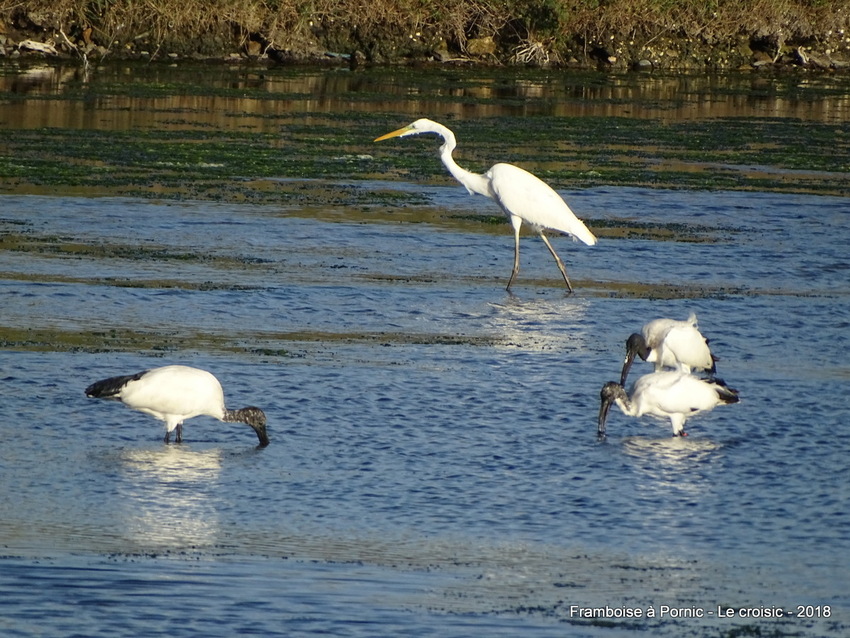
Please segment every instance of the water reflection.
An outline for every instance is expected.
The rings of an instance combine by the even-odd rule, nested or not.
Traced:
[[[705,438],[666,437],[662,439],[649,439],[645,437],[629,437],[624,440],[622,446],[632,477],[627,499],[641,509],[641,526],[632,532],[624,534],[624,542],[640,542],[640,537],[650,530],[657,541],[671,549],[685,553],[702,551],[706,547],[723,547],[727,542],[729,523],[719,524],[730,516],[735,517],[734,510],[726,511],[730,506],[730,491],[718,487],[721,482],[717,477],[724,472],[726,443],[721,443]]]
[[[659,439],[649,438],[645,436],[636,436],[623,439],[623,452],[634,461],[633,470],[645,480],[639,481],[639,489],[650,491],[675,489],[679,493],[684,492],[695,496],[706,489],[703,475],[698,469],[703,464],[716,461],[718,452],[722,449],[722,445],[709,439],[690,437],[667,437]]]
[[[69,82],[85,78],[82,70],[76,67],[40,65],[22,69],[20,73],[8,75],[0,75],[0,90],[16,95],[31,95],[52,96],[62,94]]]
[[[751,73],[718,76],[697,74],[663,75],[514,70],[510,74],[489,70],[436,69],[418,73],[373,69],[355,73],[338,69],[253,69],[240,66],[169,66],[117,63],[100,67],[87,78],[77,66],[0,67],[0,93],[16,97],[3,105],[1,125],[21,129],[44,127],[112,129],[153,128],[177,130],[206,126],[276,132],[282,120],[297,114],[370,113],[392,112],[417,117],[424,113],[438,113],[444,118],[544,115],[563,117],[617,117],[650,118],[666,121],[735,117],[780,117],[822,122],[843,122],[850,108],[850,88],[844,78],[829,76],[770,76]],[[180,115],[192,114],[191,125]]]
[[[156,448],[123,450],[119,456],[121,476],[121,514],[128,539],[143,547],[166,546],[170,548],[192,546],[209,546],[215,542],[219,529],[219,515],[210,494],[215,492],[221,472],[222,450],[193,451],[184,445],[163,445]]]
[[[507,348],[520,348],[531,351],[581,349],[588,347],[587,314],[588,300],[565,296],[559,299],[526,299],[516,296],[511,296],[503,303],[490,303],[493,314],[485,320],[488,332],[498,337],[498,343]]]

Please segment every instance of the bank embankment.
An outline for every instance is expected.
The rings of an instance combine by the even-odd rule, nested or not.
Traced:
[[[787,67],[833,71],[850,70],[850,0],[609,0],[523,0],[508,3],[503,0],[374,0],[366,4],[357,0],[327,1],[277,0],[269,2],[234,0],[163,0],[157,3],[129,0],[102,2],[90,0],[0,0],[0,56],[76,57],[86,64],[108,57],[153,59],[186,58],[239,60],[266,59],[273,63],[343,61],[352,65],[412,62],[592,67],[613,69],[724,70],[747,68],[771,69]]]

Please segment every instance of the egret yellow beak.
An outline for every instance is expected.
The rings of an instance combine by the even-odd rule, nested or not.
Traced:
[[[381,141],[395,137],[401,136],[411,131],[411,126],[408,125],[404,127],[376,138],[374,141],[375,142]]]

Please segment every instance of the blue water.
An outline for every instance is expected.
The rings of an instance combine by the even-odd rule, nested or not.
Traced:
[[[452,222],[482,205],[458,187],[426,190],[446,222],[398,223],[391,217],[359,221],[354,210],[335,218],[254,206],[100,198],[1,196],[0,230],[44,239],[44,251],[0,251],[2,325],[44,334],[103,334],[103,339],[51,348],[14,341],[0,351],[4,419],[0,420],[0,632],[7,636],[272,635],[406,636],[725,635],[735,630],[774,635],[843,636],[850,634],[850,489],[847,391],[850,380],[850,202],[837,198],[774,194],[597,189],[565,194],[589,225],[620,218],[693,226],[701,241],[602,238],[594,249],[556,237],[577,293],[568,295],[540,239],[523,237],[521,272],[512,296],[504,291],[513,256],[510,229]],[[718,372],[743,398],[689,422],[690,438],[673,439],[668,424],[611,413],[608,441],[595,439],[600,387],[619,375],[625,338],[648,320],[663,316],[683,319],[693,310],[719,358]],[[272,445],[259,450],[250,428],[200,417],[185,424],[183,445],[163,445],[161,424],[117,404],[87,399],[82,390],[94,380],[170,363],[207,367],[222,380],[230,408],[258,404],[267,412]],[[575,609],[602,607],[667,613],[662,617],[588,622]],[[110,335],[127,329],[144,336],[139,349],[122,348]],[[745,618],[737,611],[768,608],[790,611],[782,618]],[[56,251],[56,240],[109,250]],[[650,371],[638,362],[632,375]]]

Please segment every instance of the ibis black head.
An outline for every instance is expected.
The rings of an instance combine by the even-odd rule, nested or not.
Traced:
[[[266,416],[260,408],[251,406],[235,410],[226,410],[225,415],[223,420],[227,422],[242,422],[253,428],[258,437],[260,447],[266,447],[270,442],[266,427]]]
[[[267,433],[266,424],[267,423],[266,416],[260,408],[251,406],[243,409],[243,411],[246,415],[246,423],[254,429],[258,437],[260,448],[269,445],[270,441]]]
[[[643,336],[638,333],[633,333],[626,341],[626,355],[621,374],[620,386],[624,386],[631,366],[636,355],[645,361],[648,357],[651,350],[648,346]]]
[[[618,400],[627,400],[627,395],[625,390],[621,384],[612,381],[605,384],[600,393],[601,403],[598,418],[598,438],[603,440],[606,436],[606,422],[611,405]]]

